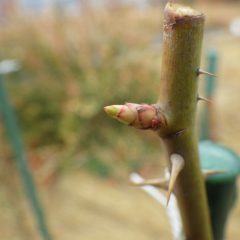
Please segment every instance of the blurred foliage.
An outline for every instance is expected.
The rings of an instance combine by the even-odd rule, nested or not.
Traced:
[[[20,19],[16,22],[7,24],[0,31],[0,41],[1,45],[0,58],[16,58],[21,62],[22,68],[20,72],[10,76],[8,86],[23,130],[26,143],[31,148],[38,148],[48,145],[58,145],[62,156],[59,166],[64,168],[70,166],[85,166],[92,171],[99,169],[101,175],[108,176],[112,170],[107,164],[114,164],[115,160],[127,161],[130,168],[136,169],[141,167],[142,159],[149,156],[149,146],[145,146],[148,137],[152,141],[152,135],[148,133],[141,133],[108,119],[103,111],[105,105],[128,102],[146,102],[151,103],[156,101],[158,95],[160,58],[161,24],[159,17],[160,9],[144,15],[129,9],[119,9],[112,13],[105,11],[96,13],[91,11],[84,15],[77,17],[62,16],[62,18],[44,17],[44,19]],[[158,141],[155,145],[151,143],[151,152],[158,151]]]
[[[85,169],[86,169],[91,172],[96,173],[102,177],[109,177],[111,174],[111,170],[110,166],[106,164],[99,159],[94,156],[92,157],[94,158],[92,158],[88,161],[87,162],[85,165]]]

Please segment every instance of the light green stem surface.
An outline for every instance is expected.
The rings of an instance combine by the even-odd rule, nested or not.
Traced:
[[[185,161],[185,165],[177,180],[175,190],[182,218],[184,231],[187,240],[212,240],[212,234],[205,188],[199,162],[198,144],[195,126],[195,119],[197,103],[197,69],[199,68],[204,24],[204,16],[196,11],[170,2],[166,7],[164,12],[165,16],[164,27],[163,55],[161,73],[161,78],[160,95],[158,103],[160,108],[165,114],[169,126],[159,130],[159,134],[166,146],[169,158],[171,154],[176,153],[182,155]],[[179,134],[175,134],[182,130]]]

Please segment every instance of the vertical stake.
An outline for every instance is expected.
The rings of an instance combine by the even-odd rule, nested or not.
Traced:
[[[213,119],[213,113],[212,104],[210,107],[210,104],[205,104],[203,109],[202,116],[200,123],[200,140],[205,140],[209,139],[214,138],[214,134],[212,133],[211,132],[212,127],[211,127]],[[206,75],[205,84],[204,96],[208,99],[212,100],[213,96],[216,86],[216,79],[214,76]],[[208,66],[207,71],[216,74],[217,70],[218,55],[216,50],[211,48],[208,52],[207,57]]]
[[[43,240],[52,240],[48,230],[43,210],[38,197],[36,188],[28,165],[26,156],[20,135],[20,130],[18,126],[14,111],[11,105],[7,91],[5,87],[3,76],[4,75],[0,74],[0,109],[2,116],[6,129],[12,148],[15,154],[16,163],[18,168],[24,189],[28,199],[32,208],[33,213],[37,223],[38,229],[41,235]]]

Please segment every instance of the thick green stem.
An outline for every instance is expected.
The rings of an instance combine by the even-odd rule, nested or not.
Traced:
[[[197,69],[199,68],[202,38],[203,34],[204,16],[192,9],[175,4],[169,3],[166,7],[164,12],[165,16],[164,29],[163,54],[161,73],[161,80],[160,95],[158,103],[160,109],[165,115],[168,126],[159,130],[159,134],[166,146],[169,157],[175,153],[179,154],[185,159],[185,164],[183,169],[177,179],[175,190],[183,222],[184,232],[187,240],[211,240],[212,236],[211,227],[204,184],[200,169],[197,139],[195,128],[195,116],[197,104]]]

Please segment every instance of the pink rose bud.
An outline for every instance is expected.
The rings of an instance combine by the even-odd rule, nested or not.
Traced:
[[[157,130],[161,125],[166,124],[165,119],[161,113],[160,113],[155,105],[143,104],[127,103],[124,105],[116,105],[108,106],[104,108],[105,112],[111,117],[114,118],[123,123],[134,127],[140,129],[150,129]]]

